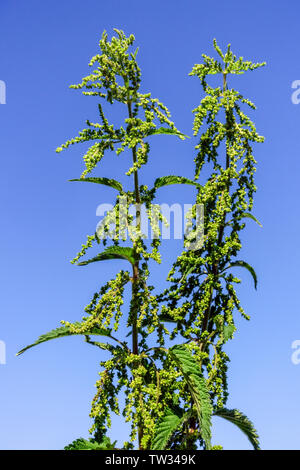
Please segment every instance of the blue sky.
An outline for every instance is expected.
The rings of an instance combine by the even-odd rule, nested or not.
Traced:
[[[259,132],[266,137],[266,142],[255,147],[258,170],[256,175],[257,191],[254,212],[263,225],[262,229],[250,221],[244,235],[243,257],[255,267],[259,281],[257,292],[247,272],[243,273],[243,284],[239,291],[245,310],[251,314],[251,321],[238,320],[238,331],[227,349],[231,359],[229,374],[229,407],[238,407],[253,420],[260,434],[262,447],[266,449],[299,449],[299,408],[300,366],[292,363],[292,342],[300,338],[298,233],[300,229],[298,195],[300,167],[300,106],[291,103],[292,81],[300,79],[299,30],[300,3],[294,0],[287,3],[255,0],[246,3],[236,0],[205,2],[193,0],[183,2],[97,1],[2,0],[0,8],[0,79],[7,83],[6,105],[0,105],[1,202],[0,339],[6,343],[6,365],[0,364],[0,449],[60,449],[75,438],[88,436],[90,404],[99,367],[100,355],[77,337],[47,343],[17,358],[14,353],[43,333],[59,325],[60,320],[78,320],[91,296],[106,279],[116,273],[118,265],[109,262],[81,269],[69,263],[88,233],[92,233],[98,221],[95,211],[98,204],[113,201],[113,190],[72,183],[68,179],[79,177],[83,169],[80,146],[61,154],[55,154],[55,148],[84,127],[85,119],[95,116],[97,101],[68,88],[88,73],[88,61],[98,51],[98,42],[104,29],[111,35],[113,27],[135,34],[143,76],[143,91],[149,91],[167,105],[177,126],[182,132],[191,135],[192,109],[198,105],[202,95],[198,79],[187,76],[194,64],[200,62],[202,53],[213,54],[212,41],[215,36],[223,49],[230,42],[235,53],[255,62],[267,60],[267,67],[240,77],[231,83],[256,104],[258,109],[253,116]],[[141,181],[151,183],[158,174],[183,174],[193,176],[194,139],[182,142],[175,138],[158,136],[153,145],[149,167],[141,175]],[[229,424],[214,418],[213,443],[223,445],[225,449],[250,449],[246,438]],[[156,282],[163,283],[170,262],[181,245],[171,241],[163,250],[165,264],[153,271]],[[129,164],[109,155],[98,170],[103,176],[117,177]],[[189,202],[193,196],[192,188],[161,190],[161,202]],[[111,435],[121,441],[126,439],[127,427],[114,419]]]

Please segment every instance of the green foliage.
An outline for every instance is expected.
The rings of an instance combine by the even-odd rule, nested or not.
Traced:
[[[161,134],[166,135],[176,135],[181,138],[185,138],[189,136],[187,136],[178,131],[174,129],[159,127],[160,128],[153,129],[150,131],[149,131],[148,135],[157,135]]]
[[[252,276],[254,281],[255,289],[257,289],[257,276],[255,271],[252,266],[251,266],[247,263],[244,261],[240,260],[236,260],[236,261],[230,263],[225,269],[228,269],[232,267],[243,267],[249,271]]]
[[[81,90],[84,95],[96,96],[98,101],[98,122],[86,121],[87,128],[58,148],[57,153],[78,143],[90,146],[84,150],[83,160],[85,167],[80,178],[70,181],[82,181],[109,186],[119,191],[114,206],[104,218],[97,232],[89,236],[72,263],[81,266],[104,260],[127,260],[131,272],[120,270],[115,277],[100,287],[84,310],[85,314],[80,322],[62,321],[63,326],[41,337],[33,344],[21,350],[19,354],[31,347],[54,338],[83,334],[87,343],[110,352],[109,358],[100,362],[101,369],[90,413],[93,422],[90,440],[78,439],[65,449],[94,449],[115,448],[106,437],[112,414],[122,415],[131,426],[129,440],[122,445],[126,449],[133,448],[137,441],[139,449],[221,449],[220,445],[211,448],[211,413],[235,423],[250,439],[254,447],[258,448],[257,436],[251,422],[237,410],[227,410],[225,406],[228,395],[227,384],[227,365],[230,359],[223,348],[236,331],[235,320],[236,312],[249,319],[240,303],[235,284],[242,282],[231,273],[233,267],[245,267],[252,275],[256,289],[257,279],[255,271],[246,261],[236,261],[241,248],[241,233],[245,226],[244,219],[249,218],[259,223],[252,213],[255,186],[254,179],[256,161],[253,154],[253,145],[264,140],[257,132],[254,124],[244,112],[245,106],[255,110],[254,104],[228,85],[231,74],[240,74],[263,66],[234,56],[229,45],[224,53],[214,40],[217,59],[203,54],[201,63],[194,66],[190,75],[200,79],[204,95],[194,111],[193,135],[197,141],[195,148],[195,180],[180,176],[157,176],[152,189],[139,183],[140,169],[150,162],[151,150],[149,141],[157,135],[174,135],[183,140],[187,137],[174,126],[167,107],[149,93],[141,93],[141,71],[137,62],[137,50],[132,50],[135,38],[116,29],[111,41],[105,31],[99,43],[100,50],[90,61],[92,72],[71,88]],[[187,225],[193,229],[197,224],[196,205],[204,205],[204,244],[198,249],[191,249],[191,239],[185,237],[181,253],[177,256],[167,277],[168,287],[164,290],[150,284],[150,261],[161,262],[159,250],[161,235],[157,222],[165,221],[159,207],[153,203],[158,188],[174,184],[194,185],[195,192],[194,204],[188,215]],[[116,180],[103,177],[89,176],[108,154],[112,158],[130,158],[126,174],[130,183],[130,190]],[[141,207],[144,203],[151,228],[156,235],[151,242],[144,239],[141,223]],[[135,206],[135,217],[127,214],[125,226],[129,235],[129,246],[119,246],[126,239],[119,216],[124,203],[127,211],[130,204]],[[127,114],[121,124],[110,123],[105,113],[105,104],[120,110],[120,116]],[[100,253],[91,259],[78,262],[94,244],[105,246]],[[125,312],[123,306],[127,284],[131,284],[131,300]],[[91,340],[92,335],[106,335],[114,344],[101,343]],[[211,75],[217,75],[222,79],[218,87],[212,88],[208,82]],[[120,321],[127,329],[124,336],[132,338],[130,345],[120,337]],[[119,404],[120,393],[126,399],[122,409]]]
[[[199,139],[195,149],[195,180],[200,183],[195,203],[204,205],[204,242],[201,248],[195,251],[185,249],[175,262],[168,276],[170,285],[161,296],[163,316],[172,318],[178,322],[169,337],[180,342],[184,338],[189,344],[204,376],[208,378],[207,383],[213,405],[223,409],[228,396],[227,385],[227,366],[229,359],[223,347],[232,336],[235,330],[235,312],[239,311],[244,318],[249,319],[239,301],[236,285],[242,281],[232,274],[232,267],[245,267],[250,273],[257,288],[257,277],[253,268],[245,261],[235,260],[242,247],[241,232],[245,227],[244,219],[249,218],[258,222],[252,214],[253,199],[256,188],[254,183],[255,163],[252,146],[265,140],[257,132],[254,124],[242,109],[247,106],[254,110],[254,104],[235,90],[229,87],[230,74],[239,74],[259,68],[265,63],[255,64],[233,55],[230,45],[224,53],[214,40],[214,48],[217,54],[217,59],[203,54],[203,63],[194,66],[190,75],[199,78],[205,95],[194,110],[194,136]],[[209,75],[219,75],[221,80],[220,85],[214,88],[209,85]],[[206,164],[205,180],[201,181],[203,168]],[[195,224],[195,217],[191,216],[191,225]],[[187,240],[184,247],[189,247]]]
[[[99,442],[95,442],[91,439],[87,440],[83,438],[80,438],[75,440],[70,444],[64,447],[64,450],[111,450],[115,449],[116,442],[115,440],[112,444],[111,442],[109,438],[110,437],[104,436],[102,442],[98,443]]]
[[[223,339],[225,344],[229,339],[231,339],[233,334],[235,330],[236,329],[234,325],[225,325],[223,329]]]
[[[163,417],[155,430],[155,434],[153,440],[151,444],[151,450],[163,450],[166,448],[169,441],[174,433],[182,424],[184,417],[183,413],[180,409],[174,410],[167,408]]]
[[[202,438],[204,441],[207,449],[210,449],[211,433],[211,422],[212,408],[211,401],[205,378],[202,376],[201,369],[186,346],[181,345],[170,348],[170,353],[173,357],[178,367],[182,373],[187,385],[192,398],[193,403],[196,409]]]
[[[54,329],[47,333],[42,335],[33,343],[20,350],[16,355],[20,355],[27,350],[35,346],[48,341],[51,340],[67,336],[73,336],[71,335],[81,334],[71,330],[69,326],[64,326]],[[94,327],[84,333],[87,335],[91,335],[110,336],[110,331],[112,330],[101,328]],[[81,325],[78,321],[75,325]]]
[[[123,259],[128,261],[133,265],[134,265],[136,260],[135,256],[134,251],[131,247],[112,246],[112,247],[107,248],[104,252],[100,253],[92,259],[78,263],[77,262],[78,266],[84,266],[94,262],[106,260],[117,259]]]
[[[187,178],[179,176],[175,176],[171,175],[170,176],[166,176],[158,178],[155,181],[154,186],[156,189],[160,188],[164,186],[176,184],[187,184],[196,186],[198,188],[202,187],[196,182]]]
[[[250,218],[256,222],[261,228],[262,226],[262,225],[254,215],[250,213],[245,213],[241,214],[242,216],[243,217]]]
[[[224,408],[222,409],[217,409],[214,413],[215,416],[221,417],[229,421],[237,426],[248,438],[250,442],[255,450],[260,450],[259,442],[259,438],[256,430],[252,422],[242,413],[236,409],[229,410],[229,409]]]
[[[123,190],[122,184],[117,181],[116,180],[102,177],[88,177],[90,178],[71,179],[70,182],[87,182],[109,186],[117,190],[122,194]]]

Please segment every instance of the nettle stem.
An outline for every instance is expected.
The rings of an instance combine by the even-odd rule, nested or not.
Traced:
[[[202,335],[207,329],[210,316],[212,300],[213,300],[214,288],[212,283],[210,291],[209,304],[204,317],[202,329]],[[223,222],[219,229],[217,244],[217,246],[220,246],[222,242],[225,228],[226,224],[226,211],[223,218]],[[216,280],[217,280],[219,269],[219,263],[217,260],[212,267],[212,272]],[[223,94],[225,93],[227,86],[227,72],[223,70]],[[230,157],[226,146],[226,170],[228,170],[230,165]],[[208,344],[206,340],[200,344],[201,351],[205,351]],[[227,191],[229,191],[230,183],[230,177],[229,175],[227,185]],[[226,111],[226,127],[228,127],[228,111]],[[222,193],[222,198],[224,195],[224,190]],[[226,143],[227,143],[228,138],[227,136]]]
[[[137,320],[138,321],[139,306],[137,300],[137,296],[139,288],[139,262],[140,261],[136,260],[133,266],[132,289],[132,304],[133,308],[132,315],[132,353],[137,356],[139,352]],[[141,201],[140,197],[139,184],[138,171],[139,170],[135,169],[134,174],[134,188],[136,208],[136,225],[139,230],[141,223],[140,218],[140,207]],[[138,428],[138,441],[139,449],[142,450],[141,442],[143,434],[142,428],[140,425]],[[130,100],[127,101],[129,118],[132,119],[133,117],[132,108],[132,104]],[[137,160],[136,149],[135,145],[132,149],[133,164],[136,164]],[[133,245],[134,251],[136,248],[137,242],[134,242]]]

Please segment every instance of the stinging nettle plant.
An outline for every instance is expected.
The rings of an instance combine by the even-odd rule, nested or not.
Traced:
[[[158,176],[152,188],[139,184],[139,170],[149,162],[151,140],[156,135],[174,135],[184,140],[185,136],[175,126],[166,107],[149,93],[141,93],[141,72],[136,59],[137,51],[131,52],[134,36],[126,37],[122,31],[117,30],[110,42],[105,31],[100,42],[100,53],[93,57],[89,65],[94,68],[93,72],[72,88],[82,90],[83,94],[98,97],[99,122],[87,122],[87,128],[58,148],[58,152],[76,143],[88,142],[90,146],[84,156],[85,169],[80,178],[74,180],[109,186],[117,192],[114,208],[107,213],[93,235],[89,236],[72,262],[80,266],[111,259],[127,261],[128,269],[119,271],[116,276],[100,288],[86,307],[84,319],[75,323],[62,321],[62,326],[38,338],[36,342],[21,350],[18,354],[48,340],[71,335],[83,335],[86,342],[110,354],[109,359],[101,361],[100,377],[96,384],[97,391],[92,403],[90,416],[93,420],[90,440],[80,438],[65,448],[98,450],[115,448],[116,441],[112,443],[106,434],[111,422],[111,413],[122,414],[131,425],[131,433],[123,448],[132,449],[137,442],[138,449],[218,449],[222,446],[211,446],[211,417],[220,416],[238,426],[246,435],[255,449],[259,449],[258,435],[251,421],[240,410],[224,408],[228,397],[227,382],[227,364],[229,359],[223,348],[235,332],[234,313],[238,311],[248,319],[240,303],[235,287],[241,280],[234,275],[235,268],[246,268],[252,275],[256,289],[257,280],[254,268],[237,257],[241,248],[240,233],[245,228],[245,219],[257,220],[251,212],[253,207],[255,161],[252,150],[253,142],[264,142],[249,117],[242,111],[245,106],[255,109],[254,104],[228,85],[230,75],[243,73],[261,67],[264,63],[255,64],[234,56],[229,45],[224,54],[215,41],[214,46],[218,60],[203,54],[203,63],[195,65],[190,74],[200,79],[204,94],[199,106],[193,110],[194,118],[193,134],[197,138],[194,181],[182,176]],[[197,231],[196,208],[198,204],[204,205],[204,232],[203,245],[194,250],[189,249],[190,238],[184,240],[182,253],[177,257],[167,278],[168,286],[163,292],[149,282],[150,262],[160,262],[159,246],[161,242],[160,223],[166,222],[158,204],[154,203],[159,188],[171,184],[192,184],[195,188],[195,201],[189,216],[189,225]],[[130,187],[127,191],[119,181],[101,176],[88,176],[109,151],[129,157],[128,179]],[[123,126],[116,127],[107,120],[101,103],[105,101],[115,106],[122,106],[127,114]],[[149,241],[145,239],[141,224],[142,205],[145,209],[155,236]],[[102,246],[101,251],[93,258],[81,260],[92,246]],[[209,75],[219,75],[220,86],[213,88],[207,82]],[[129,331],[125,340],[118,335],[122,320]],[[203,182],[201,170],[205,164],[210,172]],[[125,405],[121,411],[118,399],[121,393],[125,396]],[[124,312],[124,299],[131,297],[128,311]],[[130,204],[135,206],[135,216],[127,215]],[[106,338],[106,342],[96,341],[98,336]]]

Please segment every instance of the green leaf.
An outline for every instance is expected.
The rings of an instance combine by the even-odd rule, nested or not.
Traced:
[[[201,370],[199,366],[188,349],[183,345],[177,345],[172,347],[169,351],[183,375],[190,391],[194,404],[196,408],[202,437],[204,439],[207,449],[210,449],[211,445],[211,424],[212,406],[209,392],[207,388],[206,381],[202,374]]]
[[[248,438],[255,450],[260,450],[259,437],[255,428],[252,422],[243,413],[236,409],[231,410],[224,408],[221,409],[217,410],[213,413],[216,417],[217,416],[221,417],[229,421],[237,426]]]
[[[106,350],[112,353],[115,349],[116,348],[112,345],[108,343],[99,342],[93,341],[89,338],[91,337],[87,335],[85,335],[85,339],[87,343],[94,346],[99,348],[103,350]]]
[[[223,328],[224,343],[231,339],[233,334],[236,329],[237,328],[233,325],[231,324],[229,325],[225,325]]]
[[[249,218],[256,222],[261,228],[262,226],[262,225],[254,215],[250,213],[246,212],[245,212],[243,213],[242,213],[240,217],[239,218],[239,219],[244,217],[245,218]],[[230,221],[224,225],[228,226],[232,226],[233,225],[233,221],[232,220]]]
[[[21,350],[16,354],[17,356],[23,353],[27,350],[35,346],[50,340],[60,338],[66,336],[71,336],[81,334],[83,333],[77,333],[71,332],[69,326],[62,326],[49,332],[45,334],[40,336],[34,343],[27,346]],[[89,335],[93,335],[110,336],[111,330],[109,329],[100,328],[94,327],[84,333],[85,336]],[[75,326],[81,324],[79,323],[74,323]]]
[[[100,184],[112,187],[120,192],[123,192],[123,188],[122,184],[117,181],[116,180],[103,177],[87,177],[89,178],[72,179],[68,181],[73,182],[86,182]]]
[[[181,279],[180,278],[180,282],[182,282],[186,279],[188,275],[194,272],[195,269],[196,271],[197,266],[195,266],[197,265],[193,266],[188,269],[187,270],[183,275]]]
[[[229,269],[231,267],[243,267],[247,269],[253,277],[255,289],[257,289],[257,276],[255,271],[253,267],[244,261],[240,260],[238,260],[229,264],[225,269]]]
[[[81,438],[75,440],[70,444],[64,447],[64,450],[110,450],[115,449],[115,447],[117,440],[112,443],[111,443],[110,439],[106,436],[105,435],[101,443],[95,442]]]
[[[160,127],[158,128],[153,129],[147,134],[150,135],[160,135],[158,134],[176,135],[181,138],[188,138],[190,137],[176,130],[169,128]]]
[[[94,262],[106,260],[119,259],[123,259],[128,261],[133,265],[134,265],[136,261],[134,256],[134,252],[133,248],[129,247],[125,247],[113,246],[108,248],[104,251],[100,253],[96,256],[95,257],[88,260],[77,263],[78,266],[84,266]]]
[[[154,184],[154,188],[158,189],[158,188],[169,185],[176,184],[187,184],[196,186],[197,188],[201,188],[201,185],[196,182],[185,177],[170,175],[166,176],[164,176],[156,179]]]
[[[220,339],[222,340],[222,343],[226,343],[229,339],[231,339],[233,334],[236,330],[236,328],[234,324],[230,324],[224,325],[224,316],[219,314],[213,317],[213,321],[214,321],[216,325],[220,335]]]
[[[183,422],[185,417],[180,409],[173,410],[169,408],[167,408],[163,417],[160,421],[156,427],[154,437],[151,446],[151,450],[164,450],[175,431],[176,431]]]
[[[244,217],[249,218],[253,220],[261,227],[262,227],[262,225],[254,215],[250,213],[246,213],[246,212],[242,214],[243,216]]]

